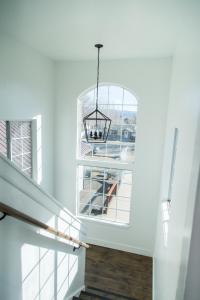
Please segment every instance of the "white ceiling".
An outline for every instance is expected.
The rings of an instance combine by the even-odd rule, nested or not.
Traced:
[[[138,57],[153,57],[168,56],[173,54],[177,36],[184,23],[182,22],[184,4],[188,0],[78,0],[0,0],[0,25],[1,31],[7,33],[54,59],[64,59],[73,60],[92,59],[96,58],[96,51],[93,46],[96,42],[100,42],[104,44],[101,56],[105,59],[114,59]]]

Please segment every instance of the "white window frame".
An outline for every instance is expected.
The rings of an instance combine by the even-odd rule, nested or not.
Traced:
[[[80,117],[81,113],[81,97],[96,88],[93,86],[85,91],[79,96],[77,106],[78,106],[77,111],[77,145],[76,158],[77,156],[76,163],[76,169],[77,179],[76,186],[78,187],[79,176],[78,169],[79,166],[96,167],[108,169],[114,169],[131,171],[132,175],[131,194],[130,199],[129,222],[130,223],[122,223],[115,221],[110,221],[102,219],[95,218],[82,215],[79,212],[79,207],[80,199],[79,195],[78,188],[76,190],[76,214],[78,218],[101,223],[106,223],[110,225],[118,226],[127,227],[131,226],[132,220],[133,200],[132,202],[133,196],[133,181],[134,161],[101,161],[97,159],[85,159],[87,158],[81,159],[80,156],[80,137],[81,123],[82,121]],[[117,84],[109,83],[103,83],[99,85],[102,86],[114,86],[121,87],[123,90],[123,98],[124,96],[124,90],[126,90],[130,92],[135,97],[134,93],[127,88],[123,86]],[[137,106],[138,108],[138,103]]]
[[[37,181],[37,137],[37,120],[33,119],[5,119],[1,121],[8,122],[30,122],[31,124],[31,145],[32,143],[31,151],[31,156],[32,154],[31,161],[31,166],[32,170],[31,175],[30,177],[28,176],[30,178],[34,180]],[[11,161],[11,154],[9,150],[7,150],[7,153],[5,157]],[[23,171],[13,162],[14,166],[18,169],[25,175]],[[9,143],[8,142],[7,147],[10,147]]]

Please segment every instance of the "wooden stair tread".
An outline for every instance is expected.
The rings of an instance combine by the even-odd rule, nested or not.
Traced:
[[[99,295],[103,297],[109,297],[110,299],[114,299],[119,300],[117,299],[132,300],[136,300],[135,298],[129,297],[128,296],[117,293],[110,291],[104,290],[98,289],[100,288],[92,287],[88,286],[86,289],[86,291]]]
[[[110,292],[93,287],[87,287],[85,291],[82,291],[79,297],[80,298],[74,297],[73,299],[92,300],[137,300],[137,299],[130,297],[129,297],[119,294],[111,292]]]

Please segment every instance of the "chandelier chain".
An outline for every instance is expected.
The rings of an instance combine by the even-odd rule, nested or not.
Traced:
[[[100,49],[98,46],[98,55],[97,70],[97,90],[96,94],[97,92],[96,97],[96,109],[98,109],[98,97],[99,83],[99,65],[100,57],[99,59],[100,53]]]

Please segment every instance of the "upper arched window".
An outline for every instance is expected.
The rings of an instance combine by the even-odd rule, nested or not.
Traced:
[[[84,116],[85,116],[94,110],[95,106],[96,89],[91,89],[80,96],[78,100],[78,159],[77,194],[77,212],[78,216],[95,220],[99,220],[105,222],[128,224],[130,221],[131,203],[133,198],[132,180],[133,166],[135,149],[136,133],[137,107],[137,101],[134,95],[128,90],[123,87],[111,85],[101,85],[99,89],[99,104],[97,108],[112,120],[111,126],[107,142],[100,144],[91,144],[86,142],[83,121]]]
[[[104,160],[129,161],[134,161],[134,154],[136,134],[137,101],[134,95],[128,90],[120,86],[108,85],[101,85],[99,89],[99,110],[109,117],[112,121],[107,143],[103,144],[88,144],[86,143],[83,123],[79,128],[79,158],[92,159],[92,158]],[[81,119],[95,108],[95,98],[96,90],[95,88],[82,95],[79,99],[79,121]]]

